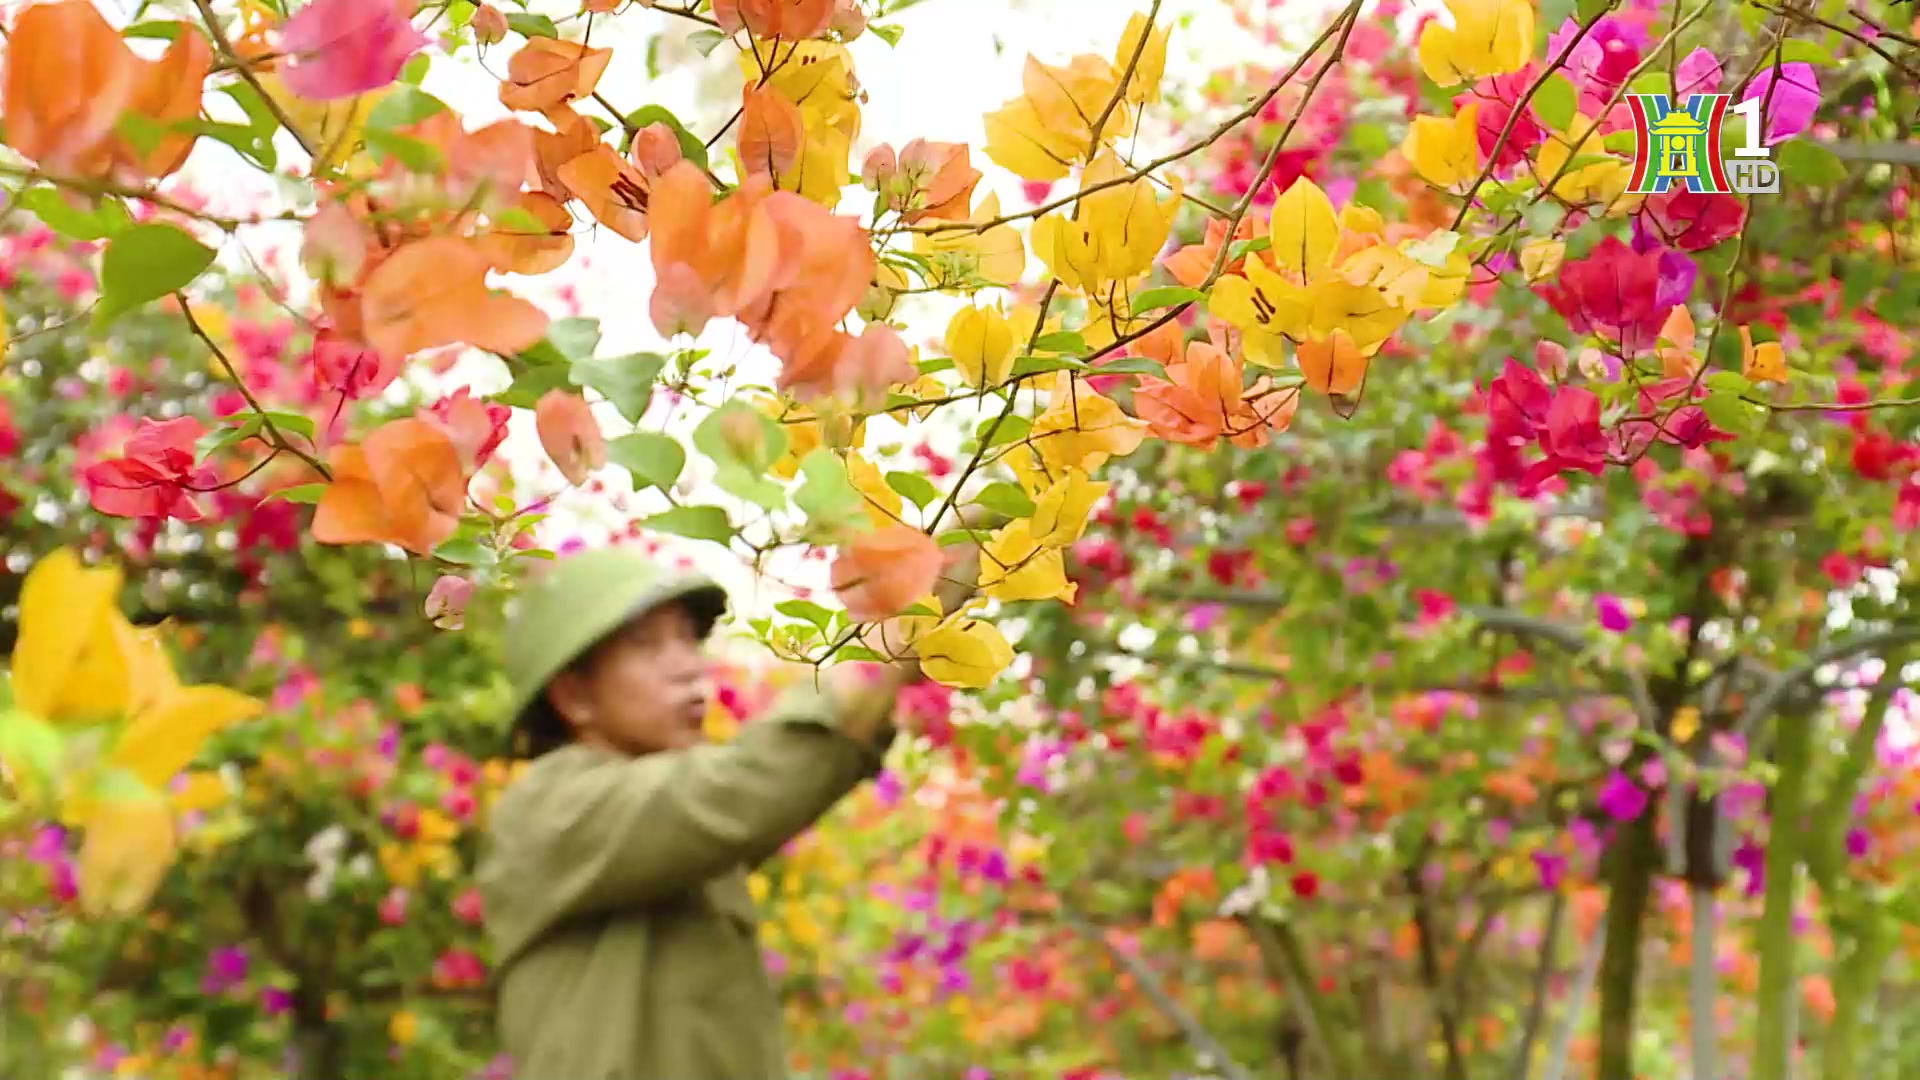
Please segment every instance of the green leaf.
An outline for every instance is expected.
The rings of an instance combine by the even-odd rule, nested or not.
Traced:
[[[524,12],[508,13],[506,20],[510,29],[527,37],[559,38],[558,30],[552,19],[547,16]]]
[[[1531,107],[1540,120],[1556,131],[1566,132],[1577,110],[1577,93],[1570,80],[1556,72],[1545,81],[1531,99]]]
[[[763,474],[785,454],[789,442],[782,424],[741,400],[733,399],[724,403],[707,416],[696,428],[693,438],[694,447],[717,463],[735,465],[757,475]]]
[[[952,357],[936,357],[920,361],[917,366],[918,370],[923,374],[935,374],[954,369],[955,365]]]
[[[1072,356],[1019,356],[1015,361],[1010,373],[1015,377],[1064,370],[1087,370],[1088,366],[1084,361]]]
[[[830,610],[814,602],[802,599],[794,599],[781,602],[775,605],[775,610],[782,614],[805,621],[820,629],[824,634],[831,623],[833,614]]]
[[[315,436],[315,422],[309,417],[302,414],[280,411],[269,411],[259,414],[264,422],[269,422],[284,433],[296,434],[312,442]]]
[[[675,508],[642,520],[638,523],[641,528],[697,539],[708,540],[724,544],[730,542],[735,532],[724,509],[710,506],[686,506]]]
[[[91,209],[78,209],[66,194],[52,187],[35,187],[20,193],[15,200],[20,207],[35,215],[51,230],[73,239],[85,241],[105,239],[122,231],[132,223],[122,202],[116,198],[102,197],[95,200]],[[72,196],[82,202],[89,201],[79,196]]]
[[[1845,181],[1847,175],[1847,168],[1832,151],[1820,145],[1801,139],[1792,139],[1776,147],[1778,167],[1784,180],[1790,180],[1796,184],[1826,187]]]
[[[1024,439],[1031,431],[1031,422],[1025,418],[1016,416],[1007,416],[1003,418],[990,417],[982,421],[976,430],[976,438],[984,441],[989,449]]]
[[[448,108],[444,102],[412,85],[401,84],[391,88],[368,113],[366,127],[371,130],[392,131],[410,127]]]
[[[601,359],[589,357],[573,360],[568,377],[573,384],[595,390],[612,403],[623,417],[632,423],[638,423],[647,411],[655,383],[666,362],[666,357],[650,353],[636,353],[625,356]]]
[[[149,21],[132,24],[121,31],[121,36],[127,38],[139,38],[172,41],[176,39],[183,25],[177,21]]]
[[[1096,375],[1112,375],[1131,374],[1148,375],[1163,381],[1171,381],[1164,367],[1159,362],[1145,356],[1124,356],[1113,360],[1099,363],[1092,368],[1092,373]]]
[[[899,471],[885,473],[885,481],[892,490],[914,503],[916,507],[923,510],[941,497],[936,487],[926,478],[918,474]]]
[[[1363,123],[1350,126],[1347,133],[1349,147],[1361,160],[1376,160],[1385,156],[1395,147],[1392,137],[1384,125],[1377,123]]]
[[[636,492],[652,486],[666,492],[679,479],[686,461],[686,450],[675,440],[667,436],[649,432],[637,432],[609,441],[608,458],[610,462],[629,471]]]
[[[551,390],[570,385],[568,366],[562,364],[530,367],[518,375],[508,389],[492,397],[495,402],[511,407],[533,409],[544,394]]]
[[[471,566],[492,566],[498,561],[497,556],[493,549],[472,539],[457,538],[445,542],[433,551],[434,556],[442,561],[456,565]]]
[[[239,423],[227,427],[217,428],[205,433],[196,442],[195,464],[204,463],[210,458],[257,434],[261,427],[261,418],[258,413],[247,414]]]
[[[903,34],[903,28],[899,26],[890,24],[870,24],[866,30],[878,37],[890,46],[897,46]]]
[[[664,123],[673,129],[684,157],[704,169],[709,165],[709,153],[702,139],[693,134],[673,112],[660,105],[648,105],[634,111],[625,117],[625,122],[628,127],[637,131],[656,123]]]
[[[804,481],[794,496],[794,502],[811,522],[832,522],[836,519],[844,520],[860,512],[864,498],[851,483],[845,461],[824,446],[811,451],[801,460],[799,472]]]
[[[1711,391],[1732,394],[1736,396],[1751,394],[1755,389],[1752,383],[1740,372],[1722,369],[1711,372],[1704,377],[1703,384]]]
[[[1585,23],[1599,18],[1614,6],[1615,0],[1577,0],[1575,11],[1580,22]]]
[[[728,40],[728,36],[717,30],[699,30],[688,35],[688,43],[703,56],[709,56],[719,45]]]
[[[1715,426],[1737,436],[1752,436],[1765,415],[1763,410],[1740,399],[1736,393],[1712,392],[1701,403],[1704,413]]]
[[[1229,246],[1226,264],[1230,265],[1250,253],[1261,252],[1269,249],[1272,241],[1270,236],[1259,236],[1248,240],[1238,241]]]
[[[317,504],[325,494],[329,485],[324,482],[293,486],[279,490],[266,497],[263,502],[276,498],[295,503],[306,504]]]
[[[1035,349],[1049,352],[1077,354],[1086,353],[1090,349],[1081,334],[1073,331],[1059,331],[1041,336],[1034,344]]]
[[[273,137],[280,129],[278,118],[258,92],[242,80],[221,88],[245,113],[249,121],[248,129],[252,136],[250,148],[235,142],[228,143],[257,166],[266,171],[273,171],[277,166],[277,151],[273,144]]]
[[[1139,315],[1145,312],[1178,305],[1205,301],[1206,294],[1190,287],[1177,285],[1147,289],[1131,298],[1131,314]]]
[[[50,786],[60,768],[64,752],[64,740],[58,728],[20,710],[9,709],[0,713],[0,758],[32,779],[37,788],[45,789]]]
[[[417,174],[436,175],[444,171],[445,161],[439,149],[421,140],[370,127],[363,132],[366,145],[379,158],[397,161],[409,171]]]
[[[1031,498],[1017,485],[1006,482],[997,482],[982,489],[973,502],[993,512],[1017,519],[1031,517],[1035,511],[1035,506]]]
[[[1791,39],[1782,43],[1778,51],[1779,62],[1784,63],[1802,62],[1823,66],[1837,66],[1839,61],[1830,48],[1817,42],[1801,39]],[[1776,58],[1774,52],[1770,49],[1765,60],[1770,67]]]
[[[597,349],[601,336],[599,320],[587,317],[571,317],[550,323],[546,338],[570,361],[591,358]]]
[[[108,242],[101,264],[101,296],[91,321],[98,330],[128,311],[185,287],[211,264],[216,253],[176,226],[156,223],[131,226]]]

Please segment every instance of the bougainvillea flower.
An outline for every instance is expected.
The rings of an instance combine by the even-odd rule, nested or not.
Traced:
[[[542,446],[549,458],[571,485],[583,484],[590,474],[606,464],[607,450],[605,439],[590,406],[581,394],[557,388],[544,393],[535,406],[536,430]]]
[[[211,48],[198,29],[176,23],[177,34],[159,59],[139,64],[139,77],[127,109],[154,127],[150,142],[137,143],[123,134],[113,140],[117,166],[135,175],[154,179],[171,175],[187,160],[199,132],[183,129],[200,114],[202,86],[211,63]]]
[[[1226,224],[1222,219],[1209,217],[1204,240],[1199,244],[1183,246],[1167,257],[1162,264],[1179,284],[1197,288],[1210,271],[1222,245],[1226,243]],[[1236,224],[1233,236],[1235,242],[1250,240],[1254,237],[1254,223],[1251,216],[1245,216]],[[1246,255],[1228,261],[1222,271],[1227,274],[1241,274],[1245,265]]]
[[[799,107],[774,90],[749,84],[744,91],[740,118],[736,126],[736,145],[740,160],[747,171],[778,177],[788,172],[798,160],[806,133]]]
[[[743,29],[762,41],[778,38],[788,41],[800,41],[819,36],[827,29],[835,13],[835,0],[714,0],[711,11],[722,32],[732,35]]]
[[[1483,155],[1493,142],[1480,139],[1479,104],[1468,98],[1457,106],[1454,116],[1417,116],[1413,118],[1401,147],[1402,154],[1421,178],[1436,187],[1449,189],[1472,182],[1479,172]]]
[[[902,214],[902,220],[910,225],[932,217],[942,219],[965,216],[971,203],[972,195],[982,173],[970,163],[969,147],[964,143],[952,143],[915,139],[901,149],[896,160],[890,147],[882,146],[869,156],[861,178],[886,198],[888,207]]]
[[[1584,258],[1565,262],[1557,281],[1539,286],[1538,290],[1567,321],[1572,329],[1579,333],[1598,332],[1616,339],[1623,353],[1632,355],[1651,347],[1673,301],[1660,303],[1662,260],[1658,252],[1635,253],[1616,237],[1609,234]]]
[[[205,516],[188,491],[208,485],[198,482],[202,471],[196,467],[196,442],[205,431],[200,422],[189,416],[161,422],[143,418],[136,433],[127,441],[121,458],[99,462],[88,467],[83,474],[93,508],[106,515],[135,518],[171,518],[187,522],[199,521]]]
[[[1821,98],[1818,80],[1812,65],[1804,61],[1765,67],[1746,87],[1739,100],[1761,102],[1766,121],[1763,145],[1771,146],[1800,133],[1807,128],[1819,106]]]
[[[831,570],[832,587],[851,617],[864,623],[896,616],[933,590],[943,564],[943,553],[937,542],[928,534],[904,524],[893,523],[856,536],[836,557]]]
[[[508,61],[508,77],[500,84],[499,99],[502,105],[512,110],[536,112],[553,109],[592,95],[611,58],[611,50],[545,37],[533,37]]]
[[[678,135],[673,128],[660,121],[646,126],[635,133],[629,157],[632,161],[650,180],[661,176],[685,157]]]
[[[534,130],[516,119],[500,120],[468,132],[456,113],[444,109],[407,128],[403,134],[439,150],[444,194],[451,204],[488,210],[509,205],[535,170]]]
[[[989,623],[968,617],[962,614],[919,636],[913,644],[922,670],[930,679],[947,686],[978,689],[990,685],[1013,661],[1013,649],[998,629]]]
[[[1534,37],[1534,13],[1532,0],[1444,0],[1454,25],[1449,27],[1436,20],[1425,25],[1418,40],[1417,53],[1421,68],[1434,83],[1446,87],[1466,80],[1511,73],[1521,68],[1529,59]]]
[[[21,9],[11,31],[4,61],[4,103],[0,111],[6,144],[53,175],[92,176],[104,173],[111,157],[108,142],[120,118],[130,106],[141,83],[141,62],[90,0],[62,0],[52,3],[34,3]]]
[[[528,191],[520,194],[512,208],[519,213],[513,220],[494,223],[475,240],[495,270],[503,272],[530,275],[544,274],[563,265],[574,251],[575,241],[570,231],[574,220],[563,204],[547,193]]]
[[[541,309],[525,300],[487,288],[486,275],[492,264],[477,242],[454,237],[435,237],[406,244],[391,254],[368,275],[360,301],[365,340],[386,355],[405,357],[426,349],[462,343],[509,355],[530,347],[544,335],[548,320]]]
[[[313,518],[312,536],[324,544],[391,543],[424,556],[453,535],[464,507],[468,475],[455,448],[442,428],[411,416],[385,424],[359,445],[336,446],[328,457],[333,476]]]
[[[590,151],[559,167],[557,177],[561,184],[584,204],[597,222],[628,240],[637,243],[647,238],[650,227],[651,180],[609,146],[597,142]]]
[[[435,582],[424,603],[424,614],[437,628],[455,630],[463,628],[465,611],[475,588],[473,582],[457,575],[442,575]]]
[[[400,374],[402,364],[359,342],[350,340],[324,327],[316,332],[309,356],[316,385],[326,390],[339,393],[346,401],[358,400],[385,390]]]
[[[408,21],[415,6],[410,0],[315,0],[297,10],[280,31],[281,49],[289,57],[282,73],[286,87],[300,96],[315,101],[328,101],[357,96],[393,84],[412,55],[430,41]]]
[[[1562,387],[1556,393],[1539,434],[1539,443],[1547,456],[1530,471],[1529,480],[1536,482],[1568,469],[1579,469],[1594,475],[1601,474],[1607,460],[1609,443],[1600,426],[1598,398],[1591,392],[1579,387]]]
[[[1646,809],[1650,800],[1649,794],[1623,772],[1615,769],[1602,785],[1596,800],[1601,810],[1616,821],[1625,822],[1637,819]]]
[[[1695,47],[1679,64],[1676,73],[1677,84],[1675,94],[1680,101],[1694,94],[1703,94],[1716,92],[1722,80],[1722,68],[1717,58],[1704,47]]]
[[[505,405],[473,398],[470,387],[463,386],[417,414],[421,419],[439,426],[453,445],[460,460],[468,462],[471,469],[477,470],[487,462],[505,439],[512,409]]]
[[[543,111],[543,115],[554,128],[551,132],[537,128],[533,130],[535,168],[541,189],[563,203],[576,197],[560,178],[560,170],[570,162],[592,152],[599,143],[599,134],[588,120],[570,108],[560,107]]]
[[[1579,94],[1579,109],[1595,116],[1627,80],[1639,62],[1644,36],[1619,19],[1607,15],[1595,22],[1569,54],[1562,70]],[[1558,57],[1580,31],[1580,22],[1570,17],[1546,41],[1545,56]]]
[[[1488,443],[1515,446],[1533,442],[1537,432],[1545,423],[1552,401],[1553,391],[1537,372],[1508,357],[1501,375],[1493,380],[1486,393],[1488,416],[1487,439]]]
[[[71,549],[59,548],[38,559],[26,575],[19,594],[19,635],[11,656],[12,693],[15,706],[32,716],[50,722],[89,719],[124,710],[129,696],[129,674],[118,630],[118,599],[125,578],[116,564],[85,568]]]
[[[1700,251],[1713,247],[1738,234],[1745,221],[1745,206],[1737,196],[1725,193],[1698,193],[1675,185],[1666,192],[1648,196],[1635,219],[1666,243],[1683,251]]]
[[[1484,79],[1475,84],[1470,92],[1454,97],[1456,111],[1475,105],[1475,128],[1480,161],[1493,154],[1496,169],[1505,170],[1519,164],[1546,135],[1530,104],[1517,119],[1513,119],[1514,109],[1536,77],[1533,64],[1529,64],[1518,72]],[[1507,136],[1503,144],[1500,137],[1504,130]],[[1512,119],[1511,131],[1506,129]],[[1493,153],[1497,144],[1500,152]]]

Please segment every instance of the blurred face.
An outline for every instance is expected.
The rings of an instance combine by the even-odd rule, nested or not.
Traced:
[[[704,740],[703,725],[708,706],[707,664],[698,622],[683,606],[671,603],[635,619],[598,646],[583,665],[556,676],[549,685],[549,698],[561,717],[571,725],[579,741],[634,756],[695,745]]]

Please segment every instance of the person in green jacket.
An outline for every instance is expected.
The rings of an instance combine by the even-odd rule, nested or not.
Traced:
[[[486,849],[476,874],[497,974],[499,1031],[516,1080],[779,1080],[786,1075],[780,1004],[761,956],[746,875],[881,768],[898,689],[919,675],[915,663],[827,668],[824,688],[808,680],[725,743],[708,743],[705,638],[726,609],[726,593],[706,577],[671,572],[628,548],[608,547],[564,557],[521,596],[507,635],[515,755],[532,761],[489,810]],[[943,580],[940,600],[950,610],[971,590]]]

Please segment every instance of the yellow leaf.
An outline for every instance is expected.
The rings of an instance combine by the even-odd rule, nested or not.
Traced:
[[[778,187],[782,190],[793,191],[830,209],[837,208],[842,190],[850,180],[849,156],[851,151],[851,134],[831,123],[827,116],[819,110],[809,106],[800,109],[805,133],[800,153],[794,164],[779,180]]]
[[[1150,24],[1145,13],[1137,12],[1131,15],[1114,54],[1113,67],[1118,72],[1127,72],[1130,61],[1134,65],[1126,85],[1125,102],[1136,106],[1153,104],[1161,98],[1160,85],[1164,71],[1170,31],[1166,26]]]
[[[180,689],[134,719],[118,738],[111,756],[111,764],[132,773],[152,788],[161,789],[196,757],[208,738],[223,728],[258,715],[264,707],[261,701],[221,686],[201,685]]]
[[[875,465],[859,453],[850,452],[845,455],[850,484],[866,499],[866,511],[870,520],[878,527],[896,526],[900,524],[904,505],[902,496],[886,484],[883,475]]]
[[[1565,244],[1559,240],[1549,239],[1534,239],[1522,244],[1519,251],[1519,263],[1529,283],[1537,283],[1548,279],[1557,274],[1565,259]]]
[[[945,685],[964,688],[985,688],[1012,663],[1014,651],[994,625],[962,615],[922,636],[915,647],[922,671],[930,678]]]
[[[984,309],[969,306],[959,309],[949,321],[944,336],[944,346],[970,387],[998,385],[1009,377],[1017,349],[1011,325],[999,309]]]
[[[1476,119],[1478,104],[1468,103],[1454,117],[1420,116],[1413,119],[1402,145],[1402,153],[1420,176],[1434,186],[1445,189],[1472,182],[1481,167]]]
[[[1089,513],[1110,488],[1108,483],[1091,481],[1087,474],[1077,469],[1069,469],[1064,478],[1053,484],[1035,500],[1035,510],[1031,520],[1031,533],[1038,544],[1049,547],[1064,547],[1077,541],[1084,532]]]
[[[1455,24],[1451,28],[1435,20],[1424,28],[1417,46],[1417,55],[1423,70],[1435,84],[1444,87],[1467,81],[1514,72],[1525,66],[1533,47],[1534,15],[1532,0],[1444,0]]]
[[[1568,171],[1552,188],[1552,195],[1576,205],[1592,202],[1607,204],[1609,217],[1630,212],[1644,200],[1644,196],[1624,194],[1632,178],[1629,163],[1604,154],[1599,134],[1589,134],[1595,122],[1581,114],[1570,120],[1567,132],[1549,132],[1536,151],[1535,174],[1542,185],[1561,171],[1574,155],[1571,148],[1579,146],[1579,156],[1600,155],[1609,159],[1590,163]]]
[[[1000,602],[1054,599],[1072,603],[1077,587],[1065,578],[1063,554],[1058,548],[1042,548],[1033,535],[1033,521],[1021,518],[996,531],[983,546],[979,587],[985,596]]]
[[[1779,342],[1766,342],[1754,345],[1749,327],[1742,325],[1739,329],[1742,351],[1742,371],[1744,376],[1752,381],[1785,382],[1788,377],[1783,348]]]
[[[363,147],[366,123],[375,108],[391,91],[391,86],[349,98],[321,102],[304,99],[288,90],[273,72],[262,72],[257,77],[261,86],[301,135],[307,145],[316,147],[316,156],[311,172],[321,175],[353,160]]]
[[[20,709],[48,722],[124,712],[129,691],[127,667],[115,619],[120,619],[117,604],[123,578],[117,566],[83,568],[75,552],[62,547],[41,558],[26,575],[19,598],[19,633],[11,658],[13,698]]]
[[[1019,233],[1009,225],[1003,223],[984,229],[957,229],[935,233],[915,233],[914,252],[935,262],[932,284],[945,288],[964,284],[969,276],[991,285],[1010,286],[1019,280],[1026,268],[1026,249]],[[997,195],[989,193],[982,198],[968,221],[978,226],[999,219],[1001,212]],[[925,221],[922,225],[938,225],[938,221]]]
[[[1271,247],[1268,254],[1279,269],[1307,279],[1329,264],[1339,242],[1339,223],[1330,200],[1320,188],[1307,178],[1300,176],[1274,204],[1270,221]]]
[[[1075,382],[1070,372],[1059,372],[1047,408],[1033,423],[1026,441],[1034,447],[1049,476],[1063,476],[1070,467],[1092,474],[1112,456],[1124,456],[1133,452],[1146,437],[1149,425],[1126,415],[1115,402]]]
[[[1069,135],[1049,130],[1033,103],[1021,96],[983,117],[986,136],[983,151],[989,159],[1025,180],[1045,182],[1061,179],[1068,175],[1072,163],[1086,148]]]
[[[86,832],[78,862],[78,885],[83,911],[94,916],[111,915],[124,916],[138,912],[154,894],[174,859],[177,841],[171,807],[158,797],[149,799],[119,798],[96,803],[86,823]]]

